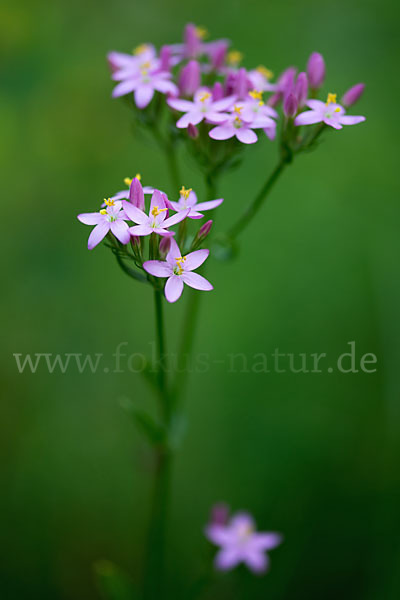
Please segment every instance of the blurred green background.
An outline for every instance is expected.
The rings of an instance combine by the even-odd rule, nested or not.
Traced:
[[[400,327],[398,155],[398,3],[368,1],[251,2],[205,0],[192,5],[178,1],[44,2],[27,1],[2,4],[1,13],[0,151],[4,194],[2,325],[1,483],[0,504],[2,546],[0,596],[4,600],[100,598],[92,573],[92,562],[106,557],[140,580],[152,477],[152,454],[118,402],[125,395],[142,407],[153,406],[152,394],[140,375],[84,372],[18,373],[12,353],[71,352],[111,355],[120,342],[128,342],[128,353],[147,352],[154,335],[150,289],[132,282],[120,272],[107,248],[86,251],[89,229],[78,223],[76,213],[95,210],[100,199],[121,188],[123,178],[141,171],[144,182],[172,192],[163,156],[158,149],[131,136],[128,110],[122,101],[111,101],[111,83],[104,55],[112,48],[127,52],[145,40],[159,45],[179,41],[187,20],[207,26],[213,38],[229,36],[249,67],[263,63],[277,73],[292,63],[303,69],[310,51],[323,52],[328,68],[326,91],[342,93],[355,82],[366,82],[366,94],[352,113],[367,115],[367,123],[330,134],[315,154],[300,156],[284,175],[261,214],[242,239],[239,258],[228,264],[210,259],[208,273],[216,292],[203,295],[196,350],[218,360],[234,352],[250,357],[259,352],[321,353],[335,359],[355,340],[357,356],[372,352],[378,356],[377,373],[230,373],[225,365],[213,364],[207,373],[192,375],[187,401],[189,428],[174,469],[168,549],[168,575],[171,597],[176,599],[209,569],[214,554],[202,535],[211,504],[224,499],[232,508],[252,511],[260,529],[282,531],[286,542],[271,554],[271,572],[261,579],[242,571],[216,577],[202,598],[336,599],[391,600],[399,597],[399,401]],[[222,180],[219,222],[228,228],[239,208],[248,202],[276,161],[277,145],[266,140],[247,150],[243,168]],[[174,346],[188,293],[168,310],[170,344]],[[184,184],[203,191],[199,175],[183,155]]]

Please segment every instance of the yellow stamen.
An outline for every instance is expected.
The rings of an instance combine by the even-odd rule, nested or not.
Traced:
[[[334,110],[334,112],[340,112],[341,108],[340,110],[340,107],[336,107]]]
[[[239,51],[235,50],[231,50],[227,55],[227,61],[229,65],[235,66],[239,64],[242,60],[243,58],[243,54]]]
[[[186,189],[183,185],[180,191],[180,195],[186,200],[187,200],[189,196],[192,191],[192,188]]]
[[[203,93],[200,97],[200,101],[203,102],[204,102],[211,97],[211,94],[207,92]]]
[[[259,91],[255,89],[250,91],[249,90],[249,94],[253,99],[257,99],[262,100],[262,91]]]
[[[160,213],[168,210],[167,208],[159,209],[158,206],[154,206],[154,207],[151,212],[151,214],[155,217],[159,215]]]
[[[178,273],[180,276],[183,272],[183,264],[186,260],[186,257],[178,257],[175,259],[177,264]]]
[[[234,112],[238,115],[240,115],[243,109],[243,108],[244,107],[240,106],[235,105],[234,108]]]
[[[141,44],[134,48],[132,52],[135,55],[139,55],[145,53],[149,48],[150,47],[146,44]]]
[[[107,214],[107,210],[105,209],[101,209],[100,212],[100,214],[105,215]]]
[[[108,198],[109,199],[104,199],[105,204],[108,206],[115,206],[115,204],[114,199]]]
[[[330,103],[336,103],[337,94],[329,93],[328,94],[326,103],[327,107]]]
[[[258,104],[261,108],[262,105],[263,107],[265,103],[263,102],[265,101],[260,100]]]
[[[208,37],[209,33],[207,29],[205,27],[199,26],[200,27],[196,27],[196,33],[198,37],[199,38],[203,40],[204,39]]]
[[[135,179],[138,179],[136,180],[141,181],[141,175],[142,174],[138,173],[135,175]]]
[[[261,74],[268,79],[269,79],[273,78],[274,74],[273,72],[264,66],[263,65],[259,65],[256,70]]]

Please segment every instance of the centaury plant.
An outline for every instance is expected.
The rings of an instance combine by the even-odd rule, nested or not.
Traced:
[[[315,149],[321,136],[331,128],[338,130],[364,121],[366,117],[346,115],[346,110],[361,97],[365,85],[358,84],[349,89],[338,103],[336,93],[331,92],[323,99],[317,98],[325,78],[325,61],[319,53],[311,54],[305,72],[290,66],[274,81],[273,73],[263,65],[250,69],[241,66],[242,54],[231,49],[229,40],[206,41],[205,29],[189,24],[185,27],[183,43],[163,46],[158,53],[152,44],[141,44],[130,54],[111,52],[108,57],[114,82],[113,97],[125,97],[137,125],[153,136],[164,154],[171,174],[172,194],[153,186],[142,186],[140,174],[124,180],[126,188],[108,197],[96,212],[80,214],[77,218],[84,224],[94,226],[87,243],[90,251],[103,240],[114,254],[119,265],[128,276],[152,290],[154,297],[158,360],[150,369],[157,372],[155,386],[160,411],[157,421],[147,413],[134,412],[135,418],[153,446],[156,460],[155,480],[144,573],[139,592],[140,598],[161,600],[166,595],[165,578],[165,554],[171,466],[176,451],[182,417],[186,372],[181,367],[192,348],[201,292],[213,290],[213,286],[198,270],[203,270],[210,251],[203,246],[214,236],[213,248],[226,257],[232,256],[237,239],[246,229],[261,208],[275,182],[297,155]],[[246,513],[238,513],[229,519],[227,510],[215,507],[205,533],[207,540],[221,548],[215,556],[215,568],[222,571],[232,569],[242,562],[255,573],[264,573],[269,566],[265,552],[280,544],[282,537],[276,533],[256,533],[253,517]],[[214,211],[225,211],[229,201],[216,196],[221,177],[227,170],[240,168],[244,148],[263,139],[278,143],[278,162],[253,198],[243,203],[243,210],[229,230],[214,235]],[[164,296],[168,303],[179,301],[186,285],[193,289],[184,319],[178,366],[174,371],[169,363],[166,345]],[[203,195],[183,186],[177,160],[177,147],[184,144],[204,177],[205,191]],[[125,587],[118,580],[118,570],[100,567],[101,580],[109,579],[110,598],[127,598]],[[199,226],[206,213],[213,217]]]

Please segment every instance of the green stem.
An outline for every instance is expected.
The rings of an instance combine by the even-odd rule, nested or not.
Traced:
[[[176,145],[173,143],[166,144],[165,153],[167,161],[171,182],[176,194],[177,194],[182,184],[177,158],[177,154]]]
[[[270,176],[262,187],[254,200],[247,208],[234,225],[230,228],[228,235],[234,240],[246,227],[258,212],[262,206],[271,189],[280,176],[288,162],[283,159],[278,164]]]

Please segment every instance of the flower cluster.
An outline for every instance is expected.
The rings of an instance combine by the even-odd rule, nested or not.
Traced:
[[[263,65],[250,69],[241,66],[242,53],[231,49],[229,40],[206,41],[207,31],[190,23],[185,26],[183,43],[163,46],[158,54],[152,44],[143,44],[135,48],[132,55],[115,52],[111,52],[108,57],[113,79],[118,82],[113,91],[114,98],[133,93],[136,107],[141,110],[149,106],[155,93],[166,95],[166,104],[171,110],[179,130],[187,130],[189,138],[197,138],[202,132],[214,140],[225,140],[233,138],[244,144],[251,144],[259,140],[255,130],[262,130],[271,141],[276,137],[278,113],[275,109],[280,105],[283,111],[284,128],[288,119],[293,119],[295,126],[323,123],[336,129],[361,122],[365,117],[350,117],[345,114],[346,108],[358,100],[364,89],[363,84],[358,84],[345,93],[340,104],[336,102],[336,94],[330,92],[325,103],[316,97],[325,79],[325,61],[319,53],[311,53],[306,71],[298,73],[296,68],[289,67],[273,82],[273,73]]]
[[[170,201],[163,191],[149,187],[142,187],[140,174],[131,179],[127,178],[124,181],[129,187],[104,200],[102,207],[98,212],[79,214],[78,218],[81,223],[95,226],[88,239],[88,248],[93,250],[107,235],[112,244],[112,248],[126,259],[131,259],[135,265],[153,277],[166,279],[165,292],[166,299],[171,302],[178,300],[182,293],[184,284],[199,290],[213,290],[212,285],[203,277],[193,271],[202,265],[210,253],[207,249],[197,249],[203,242],[211,229],[212,221],[206,222],[198,231],[191,243],[192,252],[183,255],[173,237],[176,232],[171,228],[179,223],[184,226],[186,219],[200,219],[204,217],[203,212],[216,208],[222,203],[223,198],[199,203],[195,191],[181,187],[178,201]],[[149,247],[149,260],[142,259],[145,248],[143,239],[150,237]],[[185,227],[183,227],[180,235],[182,246],[185,242]],[[151,196],[147,213],[145,198],[146,194]],[[130,250],[126,247],[130,242]]]

